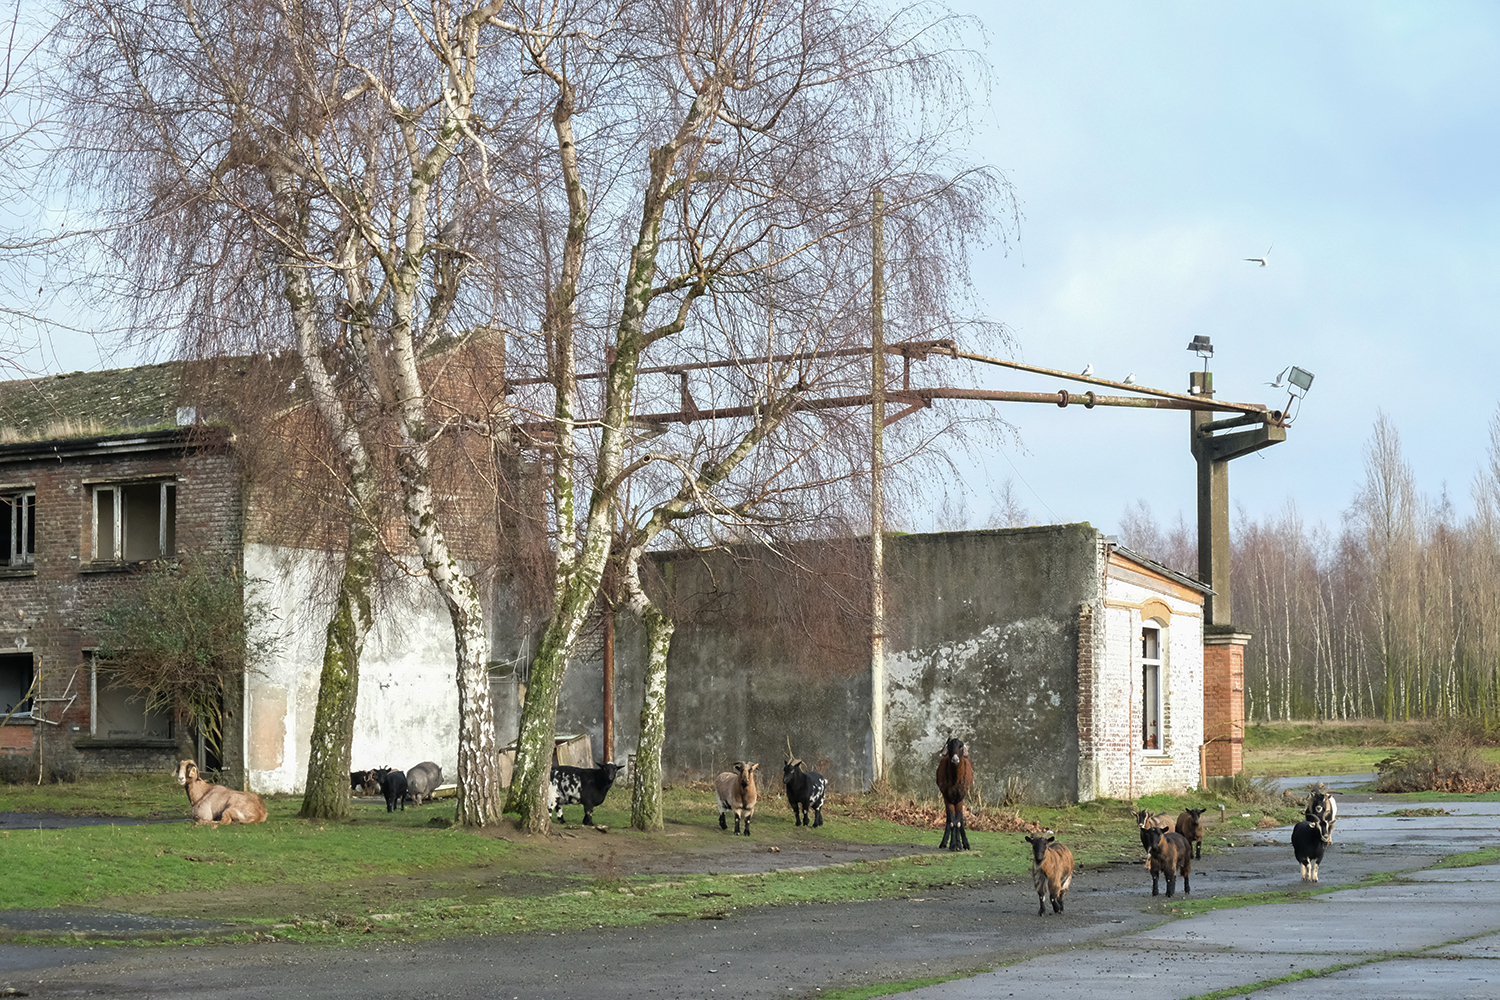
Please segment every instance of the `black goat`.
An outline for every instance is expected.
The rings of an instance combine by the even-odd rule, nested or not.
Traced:
[[[583,825],[594,826],[592,814],[595,807],[603,803],[623,765],[606,762],[596,762],[596,768],[588,769],[571,766],[553,766],[550,777],[549,802],[557,822],[564,822],[563,806],[577,804],[584,806]]]
[[[403,812],[405,808],[405,801],[408,791],[408,784],[404,772],[399,770],[391,769],[380,778],[382,792],[386,802],[388,812],[394,811],[398,804]]]
[[[1295,857],[1299,864],[1302,880],[1317,882],[1319,878],[1319,867],[1324,855],[1325,849],[1332,841],[1332,821],[1328,819],[1319,819],[1311,822],[1300,822],[1294,826],[1291,837]]]
[[[785,762],[783,776],[788,802],[794,814],[794,826],[809,825],[816,827],[824,824],[820,809],[826,797],[827,781],[819,772],[802,770],[806,765],[799,759],[792,758]],[[815,818],[809,823],[809,809]]]
[[[966,747],[960,739],[949,737],[936,771],[936,782],[944,801],[946,814],[945,831],[939,848],[952,850],[971,849],[967,838],[964,814],[964,802],[972,787],[973,781],[973,772]]]

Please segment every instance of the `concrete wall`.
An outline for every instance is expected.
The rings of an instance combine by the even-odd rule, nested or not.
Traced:
[[[1103,573],[1096,530],[1085,524],[1022,529],[904,536],[887,544],[888,570],[897,598],[893,607],[887,661],[887,768],[895,788],[930,795],[937,754],[950,734],[965,739],[984,799],[999,803],[1010,777],[1025,783],[1029,802],[1077,801],[1078,715],[1076,671],[1079,607],[1099,599]]]
[[[382,583],[377,623],[367,641],[362,659],[351,762],[354,769],[389,766],[405,769],[426,759],[439,763],[448,782],[456,778],[458,717],[454,640],[449,617],[430,581],[418,576],[396,576]],[[297,792],[304,790],[312,724],[315,713],[331,589],[327,554],[318,551],[248,544],[243,555],[247,576],[267,581],[260,594],[277,615],[274,625],[285,634],[272,657],[247,678],[245,751],[251,788],[264,793]]]

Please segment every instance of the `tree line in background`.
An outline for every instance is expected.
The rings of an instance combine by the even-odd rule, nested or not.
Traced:
[[[1399,720],[1468,717],[1492,723],[1500,719],[1500,416],[1491,419],[1488,455],[1473,484],[1473,513],[1460,517],[1447,495],[1423,496],[1403,455],[1398,432],[1386,416],[1378,416],[1365,450],[1364,476],[1338,530],[1305,524],[1291,502],[1280,513],[1256,520],[1240,513],[1234,526],[1232,561],[1233,623],[1253,636],[1246,653],[1246,716],[1248,721],[1373,718]],[[1190,576],[1196,574],[1196,532],[1181,515],[1170,529],[1156,524],[1146,503],[1138,502],[1120,522],[1128,546]]]

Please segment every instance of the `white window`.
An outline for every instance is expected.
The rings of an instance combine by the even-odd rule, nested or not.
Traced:
[[[96,486],[93,491],[93,560],[131,562],[169,557],[175,553],[175,482],[166,481],[128,485]]]
[[[14,567],[28,566],[34,564],[36,543],[35,532],[35,493],[30,491],[0,495],[0,530],[4,533],[5,557],[4,565]]]
[[[1140,637],[1142,720],[1141,747],[1146,750],[1156,751],[1165,750],[1161,687],[1162,663],[1162,628],[1154,622],[1143,623]]]
[[[145,692],[120,683],[106,671],[100,672],[96,661],[93,666],[92,689],[91,735],[100,740],[170,739],[173,734],[170,713],[148,708],[148,700]]]

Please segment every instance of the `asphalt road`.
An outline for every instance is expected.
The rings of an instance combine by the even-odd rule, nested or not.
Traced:
[[[1105,989],[1109,996],[1165,1000],[1265,982],[1292,973],[1348,965],[1345,971],[1246,991],[1260,1000],[1312,997],[1500,997],[1500,866],[1421,873],[1445,854],[1500,844],[1500,803],[1434,803],[1456,815],[1413,819],[1387,817],[1389,799],[1342,795],[1336,841],[1324,861],[1322,885],[1349,885],[1374,872],[1412,872],[1396,883],[1332,893],[1310,902],[1244,907],[1175,920],[1150,896],[1149,876],[1136,864],[1079,873],[1063,914],[1039,917],[1029,880],[1005,880],[966,889],[934,888],[909,899],[821,906],[794,906],[742,911],[719,921],[686,921],[649,927],[457,939],[417,946],[388,943],[332,950],[279,943],[238,947],[127,948],[0,945],[0,984],[36,997],[72,996],[234,998],[509,998],[513,1000],[815,997],[820,990],[965,972],[967,976],[909,994],[922,1000],[1048,995],[1074,997]],[[1284,827],[1195,863],[1192,897],[1302,887]]]

